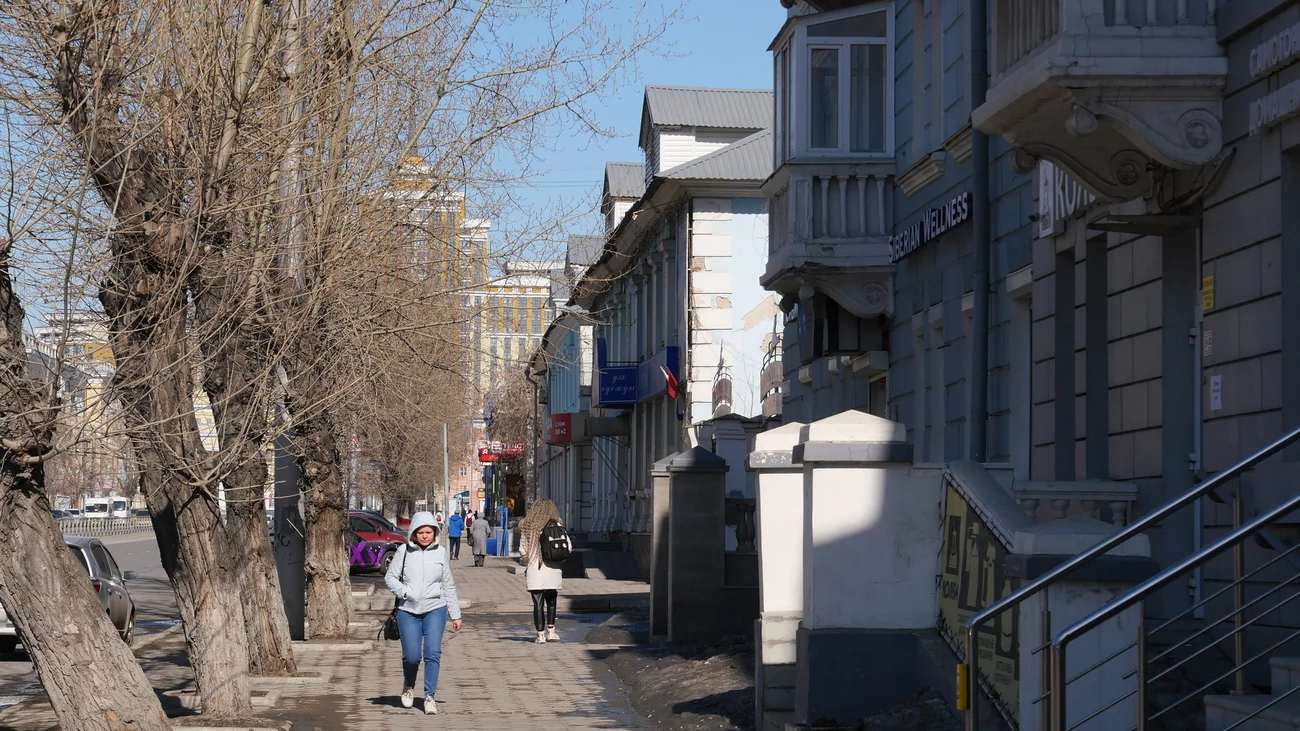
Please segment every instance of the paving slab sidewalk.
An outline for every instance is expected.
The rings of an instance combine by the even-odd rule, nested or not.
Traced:
[[[475,730],[650,729],[654,726],[635,713],[620,681],[603,660],[617,648],[584,644],[583,637],[609,615],[603,614],[568,614],[562,607],[604,602],[609,606],[646,603],[649,588],[643,583],[585,579],[565,579],[559,629],[564,641],[537,645],[530,621],[531,605],[521,575],[507,573],[508,559],[489,559],[489,566],[475,569],[468,560],[453,566],[459,590],[466,601],[465,626],[460,634],[446,634],[438,698],[441,714],[428,718],[418,710],[400,708],[400,643],[373,642],[345,647],[300,648],[296,653],[300,672],[329,679],[277,687],[280,697],[276,708],[256,711],[271,724],[287,722],[304,731],[397,731],[426,728]],[[180,691],[193,685],[182,635],[175,631],[136,654],[158,691]],[[57,729],[49,704],[42,699],[25,702],[0,713],[0,728],[27,731]],[[384,612],[368,612],[354,615],[354,637],[372,639]],[[381,587],[373,595],[391,608],[391,596]]]

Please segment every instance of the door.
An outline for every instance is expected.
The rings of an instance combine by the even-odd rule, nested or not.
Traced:
[[[366,519],[355,515],[349,516],[349,526],[351,530],[359,535],[363,540],[370,541],[379,541],[383,540],[379,530],[376,526]]]
[[[129,601],[126,596],[123,578],[115,562],[104,546],[97,542],[92,544],[91,552],[98,567],[97,578],[101,583],[101,593],[106,599],[106,610],[115,628],[120,631],[125,627],[129,612]]]

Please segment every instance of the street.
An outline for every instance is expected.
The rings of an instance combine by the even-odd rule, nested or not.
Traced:
[[[150,643],[158,634],[180,622],[174,594],[160,560],[155,539],[152,534],[108,537],[101,539],[123,571],[137,570],[139,578],[127,585],[137,609],[136,647]],[[41,694],[41,687],[30,661],[21,647],[14,655],[0,655],[0,712],[11,706]]]

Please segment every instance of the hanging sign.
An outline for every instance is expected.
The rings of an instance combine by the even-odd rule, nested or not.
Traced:
[[[1063,232],[1066,220],[1080,214],[1098,199],[1094,195],[1053,163],[1044,160],[1039,162],[1038,169],[1039,200],[1037,225],[1039,238],[1055,236]]]
[[[914,252],[932,240],[937,238],[968,219],[971,212],[971,194],[966,191],[942,206],[928,210],[920,220],[890,239],[891,262],[896,263]]]

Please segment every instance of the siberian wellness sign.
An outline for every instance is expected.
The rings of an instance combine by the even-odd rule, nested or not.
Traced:
[[[1249,71],[1254,79],[1270,75],[1300,58],[1300,23],[1296,23],[1269,38],[1252,50],[1249,59]],[[1293,81],[1250,103],[1249,110],[1249,130],[1251,135],[1256,135],[1300,112],[1300,81]]]
[[[890,243],[891,262],[896,263],[931,241],[969,219],[971,206],[971,194],[966,192],[951,200],[945,206],[929,209],[921,220],[891,238]]]

